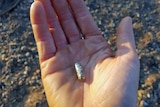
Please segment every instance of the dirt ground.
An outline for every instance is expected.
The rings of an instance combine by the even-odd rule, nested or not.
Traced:
[[[30,23],[29,11],[31,3],[34,1],[32,0],[22,0],[14,9],[2,16],[0,16],[0,107],[48,107],[46,100],[45,94],[41,80],[40,70],[39,66],[37,50]],[[160,107],[160,0],[103,0],[85,0],[89,10],[93,16],[102,33],[104,37],[112,47],[113,51],[115,48],[115,38],[116,28],[121,19],[126,16],[131,16],[133,19],[133,25],[136,42],[137,50],[139,57],[141,66],[140,71],[140,77],[138,95],[138,107]]]

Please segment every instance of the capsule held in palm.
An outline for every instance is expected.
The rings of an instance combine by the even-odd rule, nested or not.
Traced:
[[[78,79],[80,80],[84,80],[85,78],[85,77],[82,66],[80,66],[82,65],[78,62],[75,63],[75,68],[77,75]]]

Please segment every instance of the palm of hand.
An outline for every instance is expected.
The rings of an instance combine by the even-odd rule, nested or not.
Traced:
[[[63,49],[58,51],[55,56],[42,63],[42,71],[46,73],[43,76],[43,82],[49,102],[53,103],[50,105],[55,105],[59,107],[64,107],[64,104],[67,104],[66,107],[71,107],[77,105],[80,107],[84,106],[85,107],[106,107],[106,105],[113,105],[115,106],[113,100],[116,99],[124,94],[123,91],[127,91],[124,89],[129,88],[126,90],[130,91],[130,83],[132,83],[136,77],[136,75],[134,71],[136,67],[136,62],[134,61],[130,62],[129,56],[127,60],[127,56],[121,56],[117,58],[112,57],[112,53],[103,37],[99,36],[94,36],[85,40],[81,40],[77,42],[70,45]],[[79,61],[82,65],[83,69],[85,73],[86,79],[83,81],[78,80],[76,74],[74,66],[74,62],[76,62]],[[122,95],[118,95],[120,90],[122,91]],[[129,64],[134,66],[125,66]],[[118,71],[122,69],[124,71]],[[124,58],[126,58],[124,62]],[[111,103],[109,104],[108,101]]]
[[[71,5],[76,16],[78,16],[76,20],[81,28],[83,34],[86,34],[86,40],[81,40],[79,34],[77,39],[70,39],[73,32],[77,32],[75,24],[72,17],[68,18],[68,16],[71,16],[69,11],[66,11],[67,14],[65,18],[62,10],[68,10],[65,8],[66,4],[66,0],[61,0],[61,3],[57,4],[56,0],[53,1],[51,0],[59,16],[63,30],[58,24],[55,30],[53,25],[46,21],[52,21],[56,25],[55,23],[59,23],[56,18],[55,14],[49,12],[52,8],[50,0],[40,0],[43,4],[46,9],[46,15],[44,9],[41,3],[37,2],[33,3],[31,10],[31,20],[34,33],[38,49],[42,74],[42,79],[46,94],[49,106],[54,107],[134,107],[136,104],[136,95],[138,84],[139,66],[139,62],[135,50],[134,37],[132,29],[132,24],[130,18],[125,18],[120,24],[118,28],[117,37],[117,51],[115,57],[112,53],[108,45],[104,39],[100,34],[97,27],[94,23],[82,0],[67,0]],[[86,79],[83,81],[78,80],[74,66],[75,62],[80,62],[82,66]],[[68,22],[71,22],[71,30],[68,30]],[[69,39],[70,43],[67,43],[65,38]],[[64,3],[64,6],[59,5]],[[78,12],[83,13],[78,15]],[[65,19],[65,21],[61,20]]]

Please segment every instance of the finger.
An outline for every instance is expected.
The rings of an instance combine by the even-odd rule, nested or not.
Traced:
[[[34,34],[34,35],[37,45],[40,61],[41,62],[42,62],[48,59],[54,55],[56,51],[56,50],[53,39],[52,38],[51,34],[48,28],[47,21],[44,9],[42,4],[40,4],[42,3],[37,1],[35,2],[31,5],[30,13],[31,21],[31,22]]]
[[[99,30],[98,29],[98,28],[93,19],[86,6],[83,0],[67,0],[70,5],[71,8],[73,12],[75,19],[78,24],[78,25],[80,28],[83,34],[86,36],[100,35],[101,34]]]
[[[136,49],[134,37],[132,25],[132,19],[129,17],[127,17],[123,19],[120,23],[117,30],[117,53],[116,51],[117,56],[122,55],[126,53],[136,54],[134,53],[136,53]]]
[[[73,17],[70,10],[69,9],[68,5],[66,1],[67,0],[52,0],[52,3],[55,10],[58,16],[58,18],[66,35],[68,39],[70,42],[74,42],[80,39],[80,33],[77,27]]]
[[[34,1],[38,1],[42,2],[46,13],[48,25],[49,27],[49,29],[51,32],[57,48],[60,49],[58,48],[62,48],[64,47],[68,44],[64,33],[60,24],[58,20],[54,10],[51,4],[50,0],[36,0]]]

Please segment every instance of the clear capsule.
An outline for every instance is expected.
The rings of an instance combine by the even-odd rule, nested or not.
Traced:
[[[82,66],[80,66],[82,65],[78,62],[75,63],[75,68],[77,75],[78,79],[80,80],[84,80],[85,78],[85,77]]]

